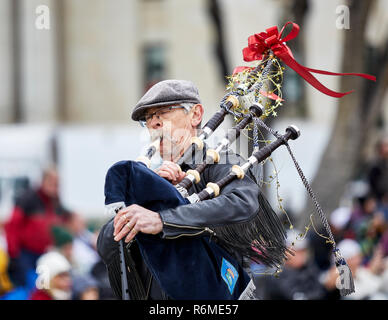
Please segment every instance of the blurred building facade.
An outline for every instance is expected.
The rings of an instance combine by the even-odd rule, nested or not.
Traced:
[[[120,0],[114,2],[103,0],[91,1],[19,0],[13,1],[1,0],[1,70],[2,78],[1,105],[1,123],[21,122],[26,123],[72,123],[95,124],[117,123],[133,125],[129,120],[130,111],[147,87],[153,83],[166,78],[188,78],[198,84],[204,101],[215,109],[224,89],[223,84],[218,78],[216,56],[212,54],[213,33],[211,31],[211,21],[206,15],[206,1],[154,1]],[[36,13],[36,9],[42,5],[48,6],[50,17],[50,29],[37,29],[35,23],[40,14]]]

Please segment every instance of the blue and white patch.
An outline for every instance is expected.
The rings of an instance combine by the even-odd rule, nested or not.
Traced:
[[[239,275],[237,271],[233,265],[227,260],[224,258],[222,258],[221,275],[221,276],[227,285],[229,290],[232,295],[234,290]]]

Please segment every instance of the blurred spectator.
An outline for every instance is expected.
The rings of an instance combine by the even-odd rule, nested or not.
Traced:
[[[355,240],[349,239],[344,239],[337,246],[341,254],[346,261],[351,270],[355,286],[355,292],[343,298],[346,299],[358,300],[381,299],[388,299],[386,283],[383,280],[387,271],[384,260],[382,258],[382,252],[380,247],[377,247],[368,267],[363,266],[362,263],[363,258],[360,245]],[[337,267],[333,266],[333,270]]]
[[[52,249],[56,250],[60,253],[72,264],[73,250],[73,235],[64,227],[55,225],[52,228],[53,243],[53,247]]]
[[[63,226],[54,226],[52,230],[54,241],[54,249],[64,255],[71,264],[72,268],[71,273],[74,285],[73,292],[73,299],[78,300],[93,300],[102,299],[107,300],[116,299],[110,286],[109,279],[105,264],[102,261],[97,253],[95,245],[97,236],[87,229],[85,221],[80,215],[73,213],[66,218]]]
[[[339,207],[332,212],[329,219],[329,223],[331,227],[331,230],[336,241],[337,242],[345,238],[354,238],[355,234],[351,228],[351,218],[352,212],[351,208],[347,207]]]
[[[309,255],[309,243],[307,238],[300,239],[294,237],[301,234],[298,230],[290,230],[287,237],[288,246],[294,251],[294,255],[289,255],[283,270],[277,279],[273,277],[267,277],[261,278],[264,280],[263,299],[292,300],[313,300],[328,299],[330,293],[320,281],[320,271]]]
[[[327,232],[323,226],[321,226],[318,231],[318,235],[315,231],[308,234],[308,238],[310,242],[310,247],[312,252],[313,258],[315,262],[321,271],[325,271],[331,267],[332,251],[332,245],[329,243],[319,235],[320,234],[327,235]],[[345,238],[355,238],[354,232],[351,228],[351,216],[352,212],[350,208],[346,207],[339,207],[332,212],[329,217],[329,224],[334,238],[336,243]]]
[[[11,290],[12,288],[12,284],[9,278],[8,274],[8,270],[9,258],[7,252],[7,248],[5,238],[3,234],[3,227],[0,221],[0,297]]]
[[[361,226],[361,227],[358,231],[358,235],[359,243],[361,247],[364,258],[364,262],[367,263],[372,256],[373,252],[375,248],[382,240],[383,235],[386,229],[386,225],[385,221],[381,212],[376,212],[371,220]]]
[[[358,207],[353,211],[351,225],[356,237],[356,239],[361,247],[363,258],[363,264],[367,263],[371,258],[375,248],[382,238],[382,236],[387,228],[387,226],[384,215],[381,211],[378,210],[377,204],[377,200],[373,194],[369,193],[366,196],[358,198]]]
[[[387,257],[388,255],[388,230],[386,230],[381,238],[380,244],[382,252],[384,257]]]
[[[379,203],[378,204],[378,210],[383,213],[385,222],[388,222],[388,193],[385,193],[383,197],[381,198]]]
[[[10,291],[13,287],[8,275],[8,265],[9,261],[7,253],[0,246],[0,296],[2,296],[6,293]]]
[[[28,285],[28,278],[30,274],[34,274],[37,259],[53,244],[51,229],[53,225],[62,223],[65,216],[70,213],[61,205],[59,198],[59,179],[56,169],[46,169],[43,175],[41,186],[36,190],[29,190],[22,195],[17,200],[10,219],[5,226],[6,235],[9,255],[11,259],[9,270],[12,282],[17,285],[24,286]]]
[[[370,166],[368,173],[368,179],[371,192],[374,194],[379,202],[388,194],[388,136],[380,140],[377,145],[376,150],[377,148],[377,157],[374,162]]]
[[[74,272],[80,274],[88,274],[91,270],[94,264],[99,261],[99,257],[96,248],[97,235],[92,232],[88,230],[85,220],[78,214],[73,213],[66,218],[65,224],[66,228],[71,232],[73,236],[72,247],[72,257],[71,259],[73,267]]]
[[[30,296],[30,300],[70,300],[72,291],[72,282],[70,273],[71,271],[71,265],[63,255],[56,251],[52,251],[42,255],[37,261],[37,269],[40,274],[37,283],[40,287],[35,290]]]
[[[360,226],[360,225],[364,223],[373,217],[373,213],[377,210],[377,202],[376,197],[370,192],[366,194],[355,198],[354,201],[353,209],[351,217],[351,228],[356,231]]]
[[[72,300],[99,300],[99,290],[97,281],[91,276],[87,275],[82,275],[84,276],[77,276],[73,278],[73,291]]]
[[[99,296],[100,300],[115,300],[117,299],[110,285],[108,272],[106,267],[103,261],[99,258],[98,262],[93,266],[90,273],[94,278],[97,282],[97,283],[99,290]]]
[[[7,242],[4,230],[4,226],[2,222],[0,220],[0,249],[5,250],[3,251],[7,251]]]

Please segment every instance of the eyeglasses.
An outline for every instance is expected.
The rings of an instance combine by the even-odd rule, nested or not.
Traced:
[[[156,116],[157,119],[160,120],[162,115],[165,114],[169,113],[171,110],[178,109],[188,109],[184,106],[171,106],[166,108],[160,109],[152,113],[145,115],[140,119],[139,120],[140,124],[144,127],[148,124],[150,123],[154,116]]]

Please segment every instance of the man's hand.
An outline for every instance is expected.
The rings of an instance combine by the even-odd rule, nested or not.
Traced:
[[[133,239],[139,231],[148,234],[156,234],[162,231],[163,227],[163,224],[159,214],[156,212],[147,209],[138,205],[132,205],[123,209],[118,212],[114,219],[114,231],[115,241],[119,241],[126,236],[125,241],[127,243]]]
[[[163,161],[162,165],[157,169],[155,171],[158,175],[169,180],[170,181],[175,185],[182,181],[183,179],[186,175],[181,169],[178,165],[173,162],[167,161]]]

